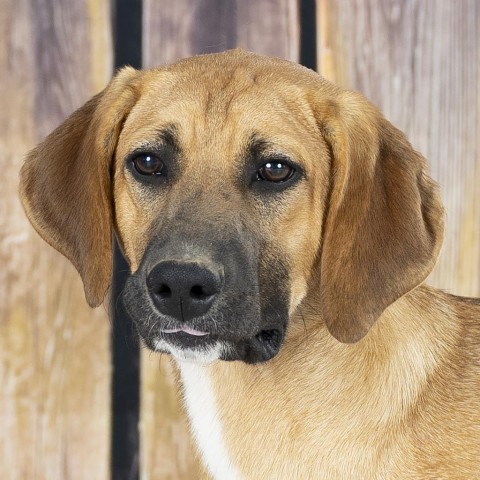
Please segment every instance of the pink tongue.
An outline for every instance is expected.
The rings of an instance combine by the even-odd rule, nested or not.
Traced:
[[[182,332],[182,331],[188,334],[195,336],[203,336],[208,335],[208,332],[203,332],[192,329],[186,326],[179,329],[165,329],[161,331],[164,333],[175,333]]]

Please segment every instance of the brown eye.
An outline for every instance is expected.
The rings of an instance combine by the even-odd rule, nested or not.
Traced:
[[[263,180],[271,182],[278,183],[283,182],[291,178],[295,170],[287,164],[279,162],[268,162],[262,167],[260,169],[257,174],[259,180]]]
[[[154,155],[150,154],[141,154],[133,159],[133,164],[137,172],[142,175],[161,175],[164,168],[164,164],[161,159]]]

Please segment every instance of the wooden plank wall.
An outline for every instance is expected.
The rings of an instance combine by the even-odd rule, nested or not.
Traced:
[[[94,93],[103,88],[111,74],[112,54],[108,0],[2,0],[0,19],[0,90],[2,94],[0,117],[0,326],[0,479],[109,479],[110,394],[109,325],[105,308],[93,311],[86,308],[81,283],[72,266],[37,237],[24,217],[16,193],[18,172],[24,153]],[[360,90],[378,106],[392,122],[407,133],[414,146],[430,160],[432,172],[441,185],[448,216],[445,248],[430,282],[459,294],[480,295],[480,23],[480,4],[475,0],[446,1],[426,0],[317,0],[317,44],[319,71],[342,86]],[[186,56],[240,46],[254,51],[299,60],[298,0],[170,0],[144,0],[144,67],[170,62]],[[142,352],[141,457],[141,479],[187,479],[202,477],[173,386],[173,371],[167,358]]]
[[[24,154],[94,93],[102,89],[111,74],[111,55],[108,0],[82,2],[75,0],[2,0],[0,11],[0,87],[2,107],[0,111],[0,343],[0,479],[23,480],[107,479],[109,468],[110,399],[109,324],[105,309],[93,311],[86,306],[81,282],[73,266],[39,238],[27,222],[17,197],[18,173]]]
[[[319,66],[323,75],[343,86],[361,91],[381,109],[389,120],[406,133],[411,142],[430,162],[432,175],[440,184],[447,215],[447,226],[443,251],[437,266],[429,279],[429,283],[457,294],[480,296],[480,26],[480,3],[475,0],[446,1],[426,0],[319,0],[317,12],[319,31],[318,40]]]

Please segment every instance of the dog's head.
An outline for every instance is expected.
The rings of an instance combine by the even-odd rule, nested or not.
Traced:
[[[339,89],[312,72],[293,63],[236,51],[187,59],[171,66],[147,71],[121,70],[108,87],[71,116],[28,156],[21,174],[21,195],[28,217],[43,238],[73,262],[82,277],[88,302],[94,307],[100,304],[110,284],[112,258],[112,228],[133,271],[124,290],[124,302],[146,344],[152,349],[172,353],[179,358],[196,360],[239,359],[250,363],[268,360],[278,352],[288,326],[301,302],[314,302],[331,333],[342,342],[360,341],[385,308],[424,280],[436,261],[443,235],[443,213],[434,183],[428,178],[424,159],[414,151],[402,133],[385,120],[361,95]]]

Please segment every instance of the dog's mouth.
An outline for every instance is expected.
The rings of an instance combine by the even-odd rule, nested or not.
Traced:
[[[247,339],[234,341],[219,337],[218,335],[193,329],[188,327],[184,327],[179,329],[170,329],[162,331],[162,340],[177,350],[196,350],[200,352],[208,350],[223,345],[221,357],[222,360],[240,360],[250,363],[264,362],[271,359],[277,354],[284,337],[284,332],[275,328],[261,330],[255,335]]]
[[[190,356],[189,361],[195,361],[196,357],[203,358],[206,353],[215,351],[219,355],[214,358],[230,361],[241,360],[247,363],[254,363],[267,361],[277,354],[284,337],[284,332],[276,328],[262,329],[256,334],[246,339],[240,340],[231,340],[214,333],[195,329],[187,326],[160,329],[158,339],[143,339],[149,348],[156,351],[161,351],[172,354],[181,360],[185,359],[185,355]]]
[[[217,343],[218,339],[218,335],[203,331],[197,330],[187,326],[184,326],[179,328],[165,329],[160,329],[160,337],[164,342],[177,348],[178,349],[193,349],[197,348],[204,349]]]
[[[183,332],[189,335],[197,336],[199,337],[209,335],[209,332],[207,332],[196,330],[187,326],[185,326],[180,328],[166,329],[161,329],[160,332],[164,334],[172,334],[176,333]]]

